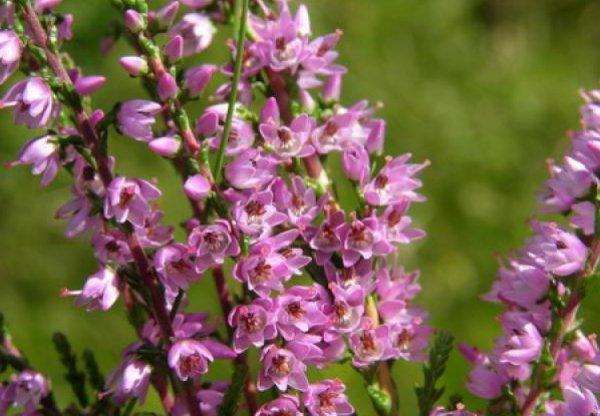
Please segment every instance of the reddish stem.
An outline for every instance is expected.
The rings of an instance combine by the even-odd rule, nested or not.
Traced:
[[[127,241],[143,281],[149,290],[152,302],[151,308],[167,346],[170,346],[173,333],[169,317],[165,305],[164,296],[160,289],[160,285],[153,272],[146,256],[140,245],[136,235],[133,231],[128,231],[127,236]],[[100,177],[105,187],[109,186],[113,178],[111,171],[108,157],[101,148],[101,141],[91,123],[88,114],[79,106],[73,109],[77,128],[84,141],[90,148],[95,159]],[[49,49],[47,35],[39,20],[35,11],[28,1],[23,7],[23,17],[31,31],[33,39],[38,47],[43,49],[48,63],[55,74],[67,88],[74,90],[72,82],[59,57]],[[191,416],[201,416],[201,411],[192,386],[185,384],[185,396]]]
[[[552,358],[552,362],[556,362],[566,336],[571,329],[576,319],[578,309],[583,299],[585,282],[588,278],[594,274],[600,259],[600,237],[596,236],[589,250],[591,251],[584,270],[575,277],[577,280],[564,308],[560,312],[558,318],[561,322],[560,327],[555,336],[550,342],[550,354]],[[531,416],[535,410],[539,396],[544,392],[541,380],[541,376],[545,373],[546,366],[542,366],[541,371],[539,371],[525,400],[521,409],[520,416]]]

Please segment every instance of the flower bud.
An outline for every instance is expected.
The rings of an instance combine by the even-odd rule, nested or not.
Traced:
[[[146,60],[140,57],[136,56],[128,56],[126,57],[122,57],[119,61],[120,64],[126,72],[132,76],[138,76],[144,74],[148,71],[148,66]]]
[[[368,154],[362,145],[352,145],[344,150],[342,157],[342,164],[344,171],[349,179],[360,182],[367,178],[369,170],[369,158]]]
[[[176,16],[179,8],[179,1],[174,1],[155,11],[149,12],[149,20],[152,27],[162,31],[169,29],[171,27]]]
[[[165,45],[164,50],[165,54],[170,62],[175,62],[182,58],[183,54],[183,39],[180,35],[175,36]]]
[[[63,0],[36,0],[35,3],[35,10],[38,12],[43,12],[51,10],[58,6],[62,1]]]
[[[187,196],[191,199],[195,201],[199,201],[205,198],[209,194],[211,190],[211,186],[209,182],[203,175],[198,174],[188,178],[184,185],[184,190]]]
[[[342,78],[341,74],[332,74],[326,82],[323,87],[322,92],[322,97],[325,102],[339,101],[341,90],[341,84]]]
[[[157,89],[158,94],[161,100],[164,101],[175,97],[178,93],[178,88],[177,83],[173,76],[168,73],[164,73],[160,78],[158,82]]]
[[[84,96],[89,95],[101,88],[106,82],[106,78],[102,76],[88,76],[84,77],[80,77],[76,80],[75,84],[75,88],[79,94]]]
[[[191,96],[193,97],[197,96],[204,90],[214,74],[217,70],[217,66],[213,65],[202,65],[197,67],[191,68],[185,72],[184,81],[185,88],[187,88]]]
[[[159,155],[165,157],[172,157],[177,154],[181,147],[180,141],[173,137],[166,136],[168,137],[163,137],[157,138],[153,140],[148,143],[150,150]]]
[[[72,14],[67,14],[63,16],[62,21],[58,24],[57,28],[58,32],[58,38],[61,40],[71,40],[73,36],[72,30],[72,26],[74,18]]]
[[[141,14],[136,11],[132,9],[128,9],[124,14],[124,18],[125,26],[133,33],[138,33],[145,29],[145,23],[144,18]]]

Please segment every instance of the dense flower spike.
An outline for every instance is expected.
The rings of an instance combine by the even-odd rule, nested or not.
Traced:
[[[527,416],[536,414],[557,415],[581,415],[598,413],[598,406],[594,393],[599,393],[596,368],[598,353],[594,335],[586,337],[578,327],[576,315],[587,284],[595,272],[600,254],[600,244],[597,233],[599,203],[597,197],[598,178],[597,139],[600,132],[597,117],[598,91],[583,94],[586,101],[582,109],[582,130],[571,135],[572,147],[561,164],[552,162],[550,168],[551,177],[546,183],[540,197],[542,213],[560,213],[568,217],[571,228],[565,228],[553,222],[531,221],[533,236],[527,240],[525,246],[504,262],[492,289],[485,299],[504,304],[505,310],[499,318],[505,334],[497,339],[493,350],[487,355],[465,346],[462,352],[473,365],[468,386],[474,394],[491,401],[489,414],[499,414],[507,409],[516,414]],[[550,399],[550,392],[554,398],[562,394],[562,400]]]
[[[364,378],[377,415],[398,416],[398,402],[389,367],[394,360],[424,361],[431,332],[425,312],[411,304],[419,292],[418,272],[406,273],[394,252],[425,234],[411,227],[410,203],[423,201],[418,174],[427,164],[409,163],[410,154],[394,158],[382,156],[386,125],[365,100],[347,107],[340,102],[345,68],[337,63],[336,47],[342,32],[313,37],[307,8],[301,4],[293,11],[286,1],[271,2],[227,1],[186,0],[167,2],[150,11],[146,1],[114,0],[134,52],[114,60],[132,77],[140,80],[150,97],[130,97],[105,112],[93,109],[90,96],[108,81],[102,76],[84,76],[60,46],[71,38],[72,16],[55,13],[59,1],[11,1],[18,25],[9,24],[0,31],[0,82],[4,82],[20,66],[28,76],[8,89],[0,107],[15,107],[15,123],[46,130],[25,144],[14,165],[28,164],[47,186],[63,167],[73,178],[72,197],[55,215],[68,220],[67,237],[89,232],[98,268],[78,291],[62,291],[91,311],[110,309],[120,297],[140,338],[124,349],[121,361],[107,381],[99,400],[111,398],[113,407],[144,400],[151,385],[159,395],[166,414],[204,415],[233,414],[236,401],[227,395],[236,389],[244,392],[243,408],[251,415],[352,415],[355,411],[340,379],[313,380],[309,370],[347,360]],[[154,181],[129,176],[108,152],[111,126],[172,163],[182,180],[181,196],[192,206],[192,216],[185,221],[183,239],[165,223],[159,205],[161,193]],[[531,242],[527,266],[544,269],[537,286],[550,286],[548,273],[574,273],[585,261],[586,249],[558,226],[543,225],[543,238]],[[218,24],[236,20],[236,39],[227,43],[234,59],[220,66],[204,62],[188,68],[184,57],[199,56],[211,45]],[[188,292],[208,273],[213,275],[222,312],[220,320],[204,312],[186,312]],[[526,332],[513,332],[505,360],[519,369],[541,351],[541,333],[529,325]],[[214,359],[235,360],[236,376],[229,382],[206,382]],[[329,179],[328,168],[355,189],[359,206],[345,207]],[[589,207],[581,205],[575,222],[589,229]],[[268,403],[259,404],[257,392],[269,389],[281,395]],[[47,385],[27,399],[33,409],[48,392]],[[523,302],[529,299],[509,284],[501,290]],[[261,357],[259,369],[247,365],[250,353]],[[580,172],[574,164],[575,173],[557,182],[557,191]],[[3,386],[3,405],[16,402]],[[210,98],[211,106],[198,109],[200,96]],[[106,38],[102,50],[107,53],[115,39]],[[227,80],[213,88],[219,72]],[[194,105],[195,121],[186,113]],[[238,371],[249,371],[240,382]],[[227,337],[217,332],[225,325]],[[387,411],[380,401],[391,403]],[[595,379],[590,368],[587,379]]]

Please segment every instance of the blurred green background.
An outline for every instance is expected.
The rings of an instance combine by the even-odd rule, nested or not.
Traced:
[[[409,268],[421,268],[424,291],[418,302],[431,312],[434,326],[451,330],[459,340],[487,348],[499,330],[495,317],[499,309],[478,299],[489,288],[497,266],[496,256],[517,247],[527,234],[525,222],[535,209],[535,196],[546,173],[545,158],[558,157],[567,145],[565,131],[578,127],[579,88],[597,87],[600,65],[600,1],[585,0],[309,0],[315,33],[323,33],[340,27],[345,34],[340,45],[341,62],[351,69],[345,79],[344,98],[347,103],[364,98],[386,104],[380,113],[388,122],[387,149],[392,154],[411,151],[417,160],[431,159],[432,164],[424,175],[427,203],[412,207],[416,224],[426,230],[429,236],[401,255]],[[80,288],[84,277],[95,270],[91,252],[86,239],[64,240],[62,223],[53,220],[53,212],[69,198],[67,178],[62,177],[44,191],[23,167],[0,173],[0,308],[7,316],[16,342],[26,351],[34,365],[50,376],[63,404],[68,393],[50,341],[52,331],[65,331],[78,350],[92,346],[107,373],[119,360],[120,349],[135,338],[118,305],[108,313],[87,313],[74,307],[71,300],[58,297],[60,287]],[[94,96],[96,105],[107,109],[114,98],[122,100],[143,96],[135,81],[126,77],[116,64],[119,56],[130,52],[121,43],[107,57],[100,57],[97,46],[110,20],[116,17],[107,0],[65,0],[62,8],[74,12],[76,38],[67,47],[87,73],[109,74],[109,84]],[[189,213],[171,167],[135,142],[115,135],[109,146],[119,157],[120,172],[158,178],[164,194],[161,200],[169,222],[176,224]],[[416,414],[412,385],[421,379],[419,365],[401,363],[394,368],[405,416]],[[0,114],[0,160],[10,161],[31,133],[11,125],[9,112]],[[325,373],[338,375],[348,382],[351,396],[362,416],[372,414],[359,377],[351,370],[335,367]],[[448,393],[462,391],[468,366],[454,353],[446,379]],[[192,308],[217,310],[212,283],[208,279],[192,290]],[[224,62],[223,41],[230,33],[223,28],[211,51],[195,60]],[[600,303],[591,301],[584,313],[588,329],[597,331]],[[216,364],[215,377],[227,369],[225,364]],[[476,407],[480,403],[467,393],[466,402]],[[156,401],[151,398],[147,407],[156,407]]]

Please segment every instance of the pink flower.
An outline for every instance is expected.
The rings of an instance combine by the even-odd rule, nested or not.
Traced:
[[[327,323],[327,316],[323,313],[320,298],[321,292],[314,286],[293,286],[278,297],[278,301],[279,309],[278,313],[277,326],[281,334],[286,340],[290,341],[302,334],[307,333],[312,327],[323,325]]]
[[[175,243],[163,247],[157,251],[154,257],[154,266],[160,277],[169,285],[173,285],[181,289],[186,290],[191,282],[198,280],[201,276],[197,273],[189,252],[187,246]]]
[[[88,311],[101,310],[106,311],[115,303],[118,298],[120,293],[119,288],[119,282],[115,271],[106,266],[89,276],[81,291],[63,291],[63,296],[76,296],[75,304],[79,307],[86,306]]]
[[[314,151],[313,147],[308,143],[310,135],[315,123],[314,119],[305,114],[298,116],[290,123],[289,127],[281,124],[278,105],[274,97],[270,97],[266,102],[261,111],[259,130],[267,145],[274,150],[277,155],[283,159],[287,159],[291,157],[305,157],[311,155]]]
[[[306,392],[303,393],[302,400],[311,416],[348,416],[352,415],[356,412],[350,403],[345,393],[345,386],[339,379],[328,379],[315,384],[311,384]]]
[[[206,49],[210,44],[216,30],[208,16],[198,13],[188,13],[183,16],[180,21],[173,26],[169,31],[169,36],[173,37],[178,35],[182,37],[183,41],[183,55],[187,56],[198,53]]]
[[[37,414],[36,410],[41,400],[48,395],[50,391],[48,381],[41,374],[31,370],[25,370],[20,373],[12,375],[8,385],[2,389],[0,387],[0,411],[6,411],[9,406],[23,408],[23,415],[32,415]]]
[[[197,121],[195,129],[197,133],[207,138],[212,149],[218,149],[222,137],[227,111],[227,104],[219,104],[206,109],[202,115]],[[251,125],[238,116],[234,114],[231,131],[226,148],[225,156],[235,156],[250,148],[254,142],[255,136],[254,131]]]
[[[381,226],[375,215],[359,220],[355,216],[350,224],[343,224],[336,230],[343,243],[342,258],[345,267],[349,267],[355,264],[360,258],[369,259],[374,256],[384,256],[391,253],[394,248],[386,239]]]
[[[478,365],[469,373],[469,381],[467,385],[468,389],[475,395],[485,399],[491,400],[498,397],[502,394],[502,389],[506,381],[505,379],[501,377],[495,372],[482,365]]]
[[[48,135],[31,138],[20,150],[17,160],[9,164],[10,167],[23,164],[32,165],[32,173],[35,175],[41,175],[41,186],[48,186],[56,176],[61,165],[59,153],[60,149],[55,137]]]
[[[236,354],[223,344],[208,339],[201,341],[191,339],[187,339],[176,342],[170,349],[168,355],[168,364],[176,373],[179,378],[184,381],[198,377],[208,371],[208,363],[212,361],[216,358],[235,358]]]
[[[194,250],[196,257],[195,264],[197,272],[201,273],[214,265],[223,264],[225,257],[238,255],[240,251],[239,245],[233,234],[229,223],[223,220],[217,220],[209,225],[201,225],[193,229],[189,236],[188,243]]]
[[[367,202],[372,205],[379,206],[393,204],[400,204],[409,201],[423,201],[424,197],[414,191],[422,186],[422,182],[414,176],[427,166],[427,163],[419,164],[412,164],[406,163],[412,155],[406,154],[388,161],[371,182],[367,183],[363,188],[364,195]]]
[[[302,361],[307,351],[302,347],[287,346],[291,349],[279,348],[274,345],[270,345],[263,349],[261,356],[262,367],[259,374],[257,386],[258,390],[263,391],[268,389],[275,385],[281,391],[285,391],[290,387],[294,388],[301,391],[306,391],[309,385],[306,375],[306,366]]]
[[[269,183],[275,177],[276,169],[278,162],[270,155],[265,154],[261,148],[249,148],[241,153],[231,162],[226,165],[225,170],[225,178],[235,187],[239,189],[254,189],[261,188]]]
[[[191,199],[195,201],[200,201],[207,197],[211,190],[211,185],[209,181],[204,176],[200,174],[195,175],[191,176],[185,181],[184,186],[184,190],[187,196]]]
[[[385,360],[393,357],[390,328],[384,324],[373,328],[371,323],[368,319],[363,322],[363,329],[352,333],[349,338],[350,346],[354,354],[352,362],[355,367],[366,367],[376,362]]]
[[[54,100],[52,92],[49,86],[40,77],[31,77],[18,82],[11,87],[0,102],[0,108],[15,107],[14,114],[14,120],[15,124],[23,124],[30,128],[37,128],[44,127],[50,119],[55,117],[59,111],[59,106]]]
[[[273,339],[277,334],[276,325],[278,306],[269,298],[257,298],[251,304],[237,306],[233,309],[228,318],[229,325],[235,329],[233,342],[234,350],[239,353],[244,351],[252,345],[256,347],[262,347],[265,341]]]
[[[4,83],[16,70],[18,68],[21,56],[23,46],[17,34],[10,30],[2,30],[0,33],[0,84]]]
[[[123,177],[114,178],[108,187],[104,203],[104,214],[106,218],[114,218],[119,223],[130,222],[134,225],[140,227],[144,227],[146,219],[150,216],[150,201],[159,197],[161,193],[155,186],[146,181],[139,179],[132,179]]]
[[[134,398],[140,402],[144,401],[148,391],[152,369],[148,364],[137,360],[132,357],[126,357],[117,368],[114,372],[110,374],[107,380],[108,391],[111,392],[114,399],[117,403],[122,403],[129,399]]]
[[[256,412],[254,416],[302,416],[305,414],[300,411],[300,404],[298,398],[292,395],[283,394],[276,399],[266,403]]]
[[[153,137],[152,126],[155,122],[155,115],[161,111],[161,105],[151,101],[143,100],[130,100],[122,104],[119,110],[117,119],[119,128],[124,134],[133,138],[139,141],[150,141]]]
[[[185,71],[184,78],[184,84],[185,88],[189,91],[191,97],[195,97],[201,94],[208,84],[217,70],[217,66],[207,64],[196,67],[193,67]]]
[[[287,216],[279,212],[273,204],[273,195],[271,191],[254,192],[245,202],[240,201],[236,202],[232,210],[233,216],[239,229],[244,233],[252,237],[254,241],[269,236],[275,226],[281,224],[286,221]]]
[[[536,360],[540,356],[544,341],[536,327],[532,323],[528,323],[523,326],[522,330],[508,337],[506,343],[506,349],[501,355],[500,362],[508,363],[517,366],[530,363]]]

